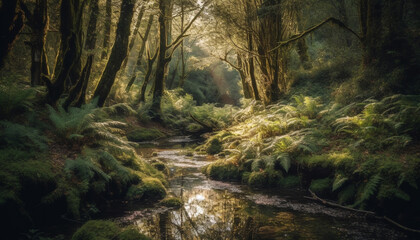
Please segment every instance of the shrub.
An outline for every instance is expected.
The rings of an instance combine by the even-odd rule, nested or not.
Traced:
[[[148,141],[155,140],[160,138],[165,137],[165,134],[161,132],[157,129],[153,128],[138,128],[140,129],[136,129],[128,133],[127,136],[128,140],[136,142]]]
[[[170,198],[166,198],[161,201],[160,204],[167,207],[174,208],[179,208],[183,206],[183,204],[182,200],[176,197],[168,197]]]
[[[236,165],[231,161],[230,161],[219,160],[215,162],[208,165],[205,169],[205,171],[206,175],[212,179],[219,180],[239,180],[241,176],[238,166]]]
[[[209,154],[216,154],[222,151],[223,147],[222,149],[222,145],[220,141],[221,140],[216,139],[212,139],[209,143],[208,148],[207,146],[206,152]]]

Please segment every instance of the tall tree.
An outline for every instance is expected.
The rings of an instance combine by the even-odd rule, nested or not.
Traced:
[[[104,37],[102,46],[103,48],[101,59],[105,59],[108,55],[109,48],[110,42],[111,31],[112,15],[112,0],[106,0],[105,14],[104,31]]]
[[[72,103],[75,107],[79,107],[85,103],[85,97],[88,84],[94,59],[97,36],[97,22],[99,11],[99,0],[91,0],[89,7],[90,11],[89,21],[87,29],[87,35],[84,49],[88,52],[88,56],[80,77],[77,83],[71,88],[69,95],[63,105],[66,110]]]
[[[70,0],[66,1],[62,1],[60,7],[60,28],[61,42],[53,77],[52,82],[47,81],[48,93],[48,100],[51,104],[55,104],[60,97],[65,91],[65,87],[66,81],[69,77],[70,73],[75,65],[80,61],[83,43],[82,40],[82,22],[84,5],[87,1],[75,0]]]
[[[2,2],[0,9],[0,66],[0,70],[4,65],[4,60],[11,49],[15,40],[17,39],[18,35],[22,29],[24,25],[24,14],[19,5],[20,1],[18,0],[7,0]]]
[[[25,13],[27,20],[26,24],[31,28],[31,34],[30,41],[25,43],[30,46],[31,50],[31,86],[40,85],[45,83],[45,78],[49,77],[49,73],[48,60],[46,56],[45,49],[45,45],[47,33],[49,25],[48,9],[48,5],[47,0],[35,0],[35,6],[33,12],[30,11],[23,2],[21,3],[22,9]]]
[[[164,91],[165,72],[167,64],[171,61],[173,54],[177,47],[181,44],[182,40],[185,36],[186,32],[190,29],[192,25],[199,16],[203,11],[208,2],[205,2],[201,8],[186,26],[183,32],[181,32],[178,36],[172,43],[168,45],[167,42],[168,36],[167,19],[173,17],[170,15],[171,11],[171,1],[163,0],[159,0],[159,16],[158,20],[159,26],[159,52],[157,62],[154,85],[153,94],[152,104],[149,113],[153,119],[157,120],[161,120],[161,102]]]
[[[98,85],[95,90],[94,97],[98,97],[98,106],[103,106],[108,95],[114,83],[116,75],[122,64],[124,60],[127,56],[127,52],[129,41],[130,31],[130,27],[132,20],[135,0],[122,0],[120,15],[117,27],[114,46],[113,47],[108,61],[104,71],[102,75]]]

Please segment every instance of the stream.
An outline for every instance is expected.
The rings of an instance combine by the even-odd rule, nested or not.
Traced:
[[[186,137],[176,137],[149,146],[145,145],[138,152],[148,159],[156,158],[166,163],[170,170],[168,194],[181,198],[185,205],[179,209],[170,209],[165,207],[149,206],[136,207],[132,206],[125,209],[114,209],[108,213],[113,219],[124,225],[135,225],[143,233],[155,239],[280,239],[389,239],[412,239],[403,232],[380,220],[369,218],[362,214],[351,212],[346,210],[330,208],[304,198],[307,193],[302,190],[253,190],[246,186],[235,183],[228,183],[210,180],[201,173],[200,168],[214,161],[213,156],[185,154],[185,149],[194,142]]]
[[[186,137],[175,137],[159,142],[144,144],[138,149],[138,153],[148,161],[156,159],[166,163],[170,170],[168,194],[182,199],[184,206],[179,209],[173,209],[161,206],[156,203],[133,203],[113,205],[108,207],[101,215],[101,219],[113,220],[124,226],[133,226],[146,235],[153,239],[166,240],[187,240],[202,239],[215,240],[236,239],[240,240],[253,239],[268,239],[287,240],[310,239],[314,240],[381,239],[416,239],[391,225],[381,220],[350,211],[328,207],[309,199],[303,198],[309,194],[302,189],[274,189],[256,190],[237,183],[228,183],[210,180],[199,169],[215,160],[213,156],[191,154],[186,154],[188,147],[193,145],[194,141]]]

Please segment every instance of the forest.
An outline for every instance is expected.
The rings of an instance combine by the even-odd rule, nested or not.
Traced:
[[[420,1],[414,0],[56,0],[0,0],[0,239],[28,240],[124,240],[147,239],[174,240],[212,239],[216,240],[289,239],[420,239]]]

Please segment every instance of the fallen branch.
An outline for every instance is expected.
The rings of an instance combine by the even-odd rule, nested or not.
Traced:
[[[392,224],[406,231],[417,233],[420,233],[420,230],[409,228],[402,225],[392,220],[386,216],[377,216],[376,213],[369,211],[361,210],[348,207],[342,205],[327,201],[321,198],[320,198],[313,192],[309,189],[308,190],[312,196],[313,197],[305,197],[305,198],[319,201],[323,203],[324,205],[341,208],[347,210],[371,215],[379,219],[383,219]]]

